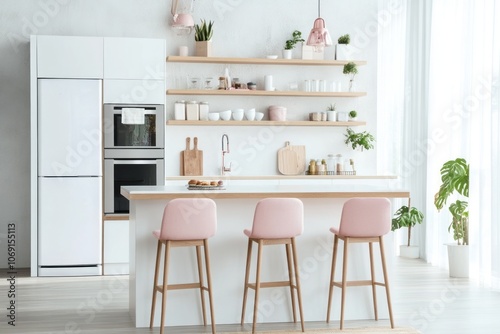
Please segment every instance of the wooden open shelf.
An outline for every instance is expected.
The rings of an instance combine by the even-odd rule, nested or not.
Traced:
[[[168,62],[198,63],[232,64],[246,64],[269,65],[294,65],[317,66],[342,66],[351,61],[329,60],[315,60],[293,59],[278,59],[256,58],[244,58],[222,57],[200,57],[190,56],[186,57],[176,56],[168,56],[166,60]],[[367,61],[352,61],[358,65],[365,65]]]
[[[233,121],[235,120],[225,121],[221,120],[215,121],[195,121],[173,120],[168,120],[166,124],[168,125],[185,126],[318,126],[341,127],[362,126],[366,125],[366,122],[362,121],[339,122],[325,121],[269,121],[265,120],[259,121],[250,121],[246,120],[240,121]]]
[[[167,95],[201,95],[224,96],[230,95],[239,96],[264,96],[307,97],[359,97],[366,96],[367,92],[316,92],[294,91],[275,91],[253,90],[238,89],[228,90],[210,90],[188,89],[167,89]]]

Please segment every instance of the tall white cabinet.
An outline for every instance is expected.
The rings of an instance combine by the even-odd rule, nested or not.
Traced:
[[[61,36],[41,36],[31,36],[30,57],[31,76],[30,80],[31,120],[31,276],[39,276],[39,240],[49,232],[39,230],[40,212],[50,213],[55,220],[60,214],[62,220],[70,220],[71,210],[64,211],[63,204],[64,196],[46,196],[46,189],[39,188],[38,176],[39,144],[38,104],[40,97],[38,93],[38,79],[96,79],[102,82],[102,100],[99,112],[101,117],[103,103],[165,104],[165,64],[166,52],[165,40],[155,39]],[[98,219],[99,233],[97,242],[99,246],[105,274],[128,273],[128,219],[106,220],[102,212]],[[84,192],[75,197],[68,194],[67,198],[80,198],[80,202],[87,198],[102,198],[102,185],[88,187],[82,183],[74,190]],[[74,189],[53,188],[50,190],[62,194]],[[60,249],[61,257],[66,252],[78,252],[78,249]],[[98,151],[102,158],[102,147],[98,147]]]

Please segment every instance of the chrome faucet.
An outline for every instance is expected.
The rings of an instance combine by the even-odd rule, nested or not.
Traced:
[[[225,175],[226,172],[231,172],[231,162],[228,168],[225,165],[225,154],[230,152],[229,147],[229,139],[227,134],[223,134],[222,139],[222,158],[221,175]]]

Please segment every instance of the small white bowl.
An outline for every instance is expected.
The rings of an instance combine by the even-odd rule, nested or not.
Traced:
[[[232,114],[233,120],[238,121],[239,121],[243,120],[244,112],[244,110],[242,109],[236,109],[232,111]]]
[[[264,116],[264,113],[262,112],[256,112],[255,115],[255,120],[258,121],[262,120]]]
[[[278,55],[267,55],[266,58],[269,59],[277,59],[278,57]]]
[[[215,121],[219,120],[220,116],[219,113],[213,112],[208,114],[208,119],[211,121]]]
[[[220,118],[225,121],[229,121],[231,118],[231,114],[232,114],[231,110],[224,110],[226,111],[222,111],[218,114],[220,114]]]
[[[254,121],[255,120],[256,112],[255,108],[252,108],[245,111],[245,118],[250,121]]]

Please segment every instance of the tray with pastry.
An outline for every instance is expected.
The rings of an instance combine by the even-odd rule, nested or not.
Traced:
[[[222,180],[215,181],[215,180],[209,181],[211,180],[190,180],[188,183],[188,190],[225,190],[225,187]]]

